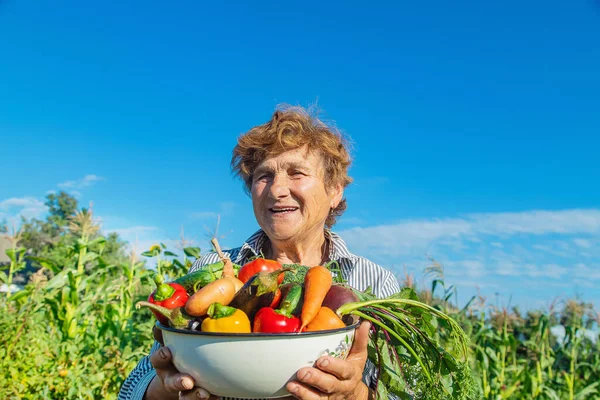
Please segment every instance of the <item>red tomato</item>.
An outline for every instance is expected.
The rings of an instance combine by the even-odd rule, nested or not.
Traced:
[[[258,258],[245,264],[239,271],[238,275],[238,279],[244,283],[245,283],[254,275],[260,272],[270,272],[275,271],[282,268],[281,264],[274,260],[270,260],[262,258]],[[285,275],[282,273],[278,278],[278,283],[281,284]]]

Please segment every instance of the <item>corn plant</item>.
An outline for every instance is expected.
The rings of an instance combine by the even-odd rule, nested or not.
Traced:
[[[7,238],[11,244],[10,248],[6,250],[6,254],[10,260],[7,267],[3,267],[9,271],[5,272],[0,270],[0,282],[5,283],[7,287],[6,297],[10,297],[12,288],[11,287],[13,283],[14,274],[24,269],[26,265],[24,257],[27,249],[24,247],[18,245],[21,237],[21,231],[12,227],[12,234],[3,233],[3,236]],[[4,226],[0,232],[6,232],[9,230]]]

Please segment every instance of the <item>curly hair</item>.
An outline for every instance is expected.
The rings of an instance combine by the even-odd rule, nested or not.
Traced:
[[[273,114],[270,120],[264,124],[254,127],[239,137],[232,154],[231,167],[234,174],[244,182],[246,191],[250,192],[253,179],[253,174],[257,166],[268,157],[276,156],[290,150],[294,150],[306,146],[308,150],[318,152],[323,158],[325,170],[324,182],[327,190],[341,184],[344,189],[352,182],[352,178],[347,174],[351,161],[349,141],[334,127],[326,124],[317,118],[311,111],[301,107],[279,106]],[[326,227],[331,228],[347,208],[345,197],[335,208],[331,209],[325,223]]]

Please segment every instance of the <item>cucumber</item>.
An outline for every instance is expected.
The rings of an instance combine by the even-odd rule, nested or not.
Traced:
[[[221,278],[223,270],[224,263],[220,261],[215,263],[203,266],[195,272],[189,273],[176,279],[174,282],[183,286],[190,295],[194,293],[199,289],[216,280],[217,279]],[[234,263],[233,266],[236,276],[241,266]]]

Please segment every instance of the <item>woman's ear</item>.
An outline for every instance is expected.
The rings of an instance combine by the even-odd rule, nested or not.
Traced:
[[[330,205],[331,209],[335,209],[339,204],[343,198],[344,190],[342,185],[338,183],[338,185],[333,186],[331,193],[331,203]]]

